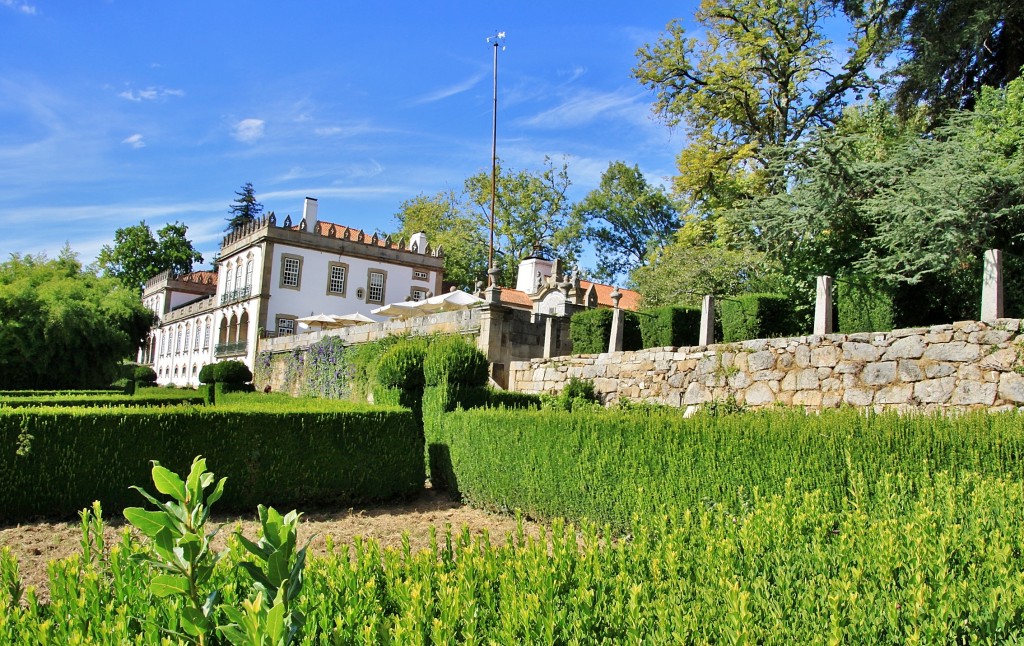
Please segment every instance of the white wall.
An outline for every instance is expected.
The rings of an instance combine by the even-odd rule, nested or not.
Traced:
[[[270,298],[267,321],[267,329],[276,330],[276,316],[283,315],[301,317],[320,313],[337,314],[366,313],[385,304],[405,301],[410,295],[414,286],[427,292],[433,293],[438,282],[438,271],[427,271],[427,280],[413,280],[413,268],[379,260],[356,258],[283,245],[275,245],[273,249],[273,264],[270,274]],[[302,257],[300,289],[280,288],[283,254]],[[340,262],[348,265],[345,296],[326,294],[330,262]],[[368,272],[372,269],[386,271],[386,283],[383,303],[367,303]],[[357,298],[358,289],[363,289],[363,298]]]

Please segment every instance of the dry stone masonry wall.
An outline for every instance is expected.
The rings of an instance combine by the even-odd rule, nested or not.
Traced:
[[[607,404],[622,399],[652,402],[694,409],[703,404],[735,398],[736,402],[754,409],[779,404],[819,409],[850,405],[878,409],[933,410],[984,408],[1006,409],[1024,406],[1024,340],[1019,319],[999,319],[991,323],[965,322],[881,333],[839,334],[760,340],[686,348],[664,348],[513,362],[510,367],[510,389],[532,393],[558,393],[572,377],[594,380],[595,389]]]

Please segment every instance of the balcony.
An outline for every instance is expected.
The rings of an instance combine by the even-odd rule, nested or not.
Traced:
[[[220,305],[223,306],[250,298],[251,292],[251,286],[246,286],[241,288],[226,292],[221,296]]]
[[[247,341],[240,341],[242,342],[230,343],[220,343],[215,346],[215,356],[217,357],[236,356],[245,355],[247,350]]]

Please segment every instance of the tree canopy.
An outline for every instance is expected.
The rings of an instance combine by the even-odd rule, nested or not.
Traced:
[[[403,202],[395,217],[400,227],[391,237],[408,239],[417,232],[425,232],[432,247],[442,247],[444,251],[445,281],[469,291],[473,290],[477,281],[486,279],[487,239],[477,222],[462,211],[457,196],[449,190],[432,196],[421,195]]]
[[[0,264],[0,366],[0,389],[40,389],[101,387],[109,385],[117,376],[117,363],[126,358],[133,357],[153,322],[153,314],[141,304],[136,290],[127,288],[116,279],[100,277],[83,266],[66,246],[57,259],[49,260],[44,256],[12,255],[9,260]]]
[[[103,245],[97,259],[99,265],[106,275],[117,278],[124,285],[137,291],[152,277],[166,269],[179,274],[191,272],[194,262],[203,263],[203,257],[186,237],[188,227],[182,223],[168,224],[161,228],[154,237],[151,229],[143,220],[137,225],[116,229],[113,246]]]
[[[611,162],[602,176],[599,187],[586,195],[575,207],[577,215],[585,225],[584,232],[586,239],[594,243],[597,259],[595,279],[610,282],[645,264],[649,250],[662,247],[671,240],[681,223],[676,207],[662,189],[651,186],[636,165],[632,166],[620,161]]]
[[[236,198],[229,206],[228,224],[225,231],[229,233],[233,232],[258,218],[263,213],[263,205],[256,200],[253,186],[251,182],[246,182],[239,191],[235,192]]]

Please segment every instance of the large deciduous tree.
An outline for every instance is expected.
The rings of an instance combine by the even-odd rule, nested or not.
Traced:
[[[231,233],[256,220],[263,213],[263,204],[256,200],[253,186],[251,182],[246,182],[240,190],[235,192],[236,198],[229,206],[228,224],[225,231]]]
[[[518,171],[499,169],[496,184],[495,233],[495,263],[502,271],[501,284],[514,284],[519,261],[533,252],[560,259],[569,266],[574,265],[582,248],[582,226],[566,193],[571,184],[566,163],[557,169],[550,159],[545,159],[544,169],[540,172],[524,170]],[[486,231],[489,225],[491,194],[491,175],[483,172],[466,179],[465,195],[470,207],[474,209],[479,225]]]
[[[191,272],[194,262],[203,263],[203,257],[186,237],[188,227],[182,223],[168,224],[161,228],[154,237],[151,229],[143,220],[137,225],[116,229],[113,246],[104,244],[96,260],[106,275],[115,277],[128,287],[137,290],[150,278],[165,270],[180,274]]]
[[[584,224],[584,236],[595,245],[597,260],[595,278],[609,282],[643,265],[650,250],[661,248],[670,241],[681,223],[675,205],[662,189],[651,186],[638,168],[617,160],[611,163],[603,174],[598,188],[590,192],[576,206],[576,212]]]
[[[837,61],[833,44],[823,35],[823,23],[833,15],[832,7],[817,0],[703,0],[695,18],[702,30],[701,37],[688,37],[679,21],[668,24],[667,32],[657,43],[640,48],[634,77],[655,92],[654,110],[670,125],[684,124],[690,143],[679,155],[675,191],[687,201],[686,207],[710,216],[749,196],[780,190],[780,186],[768,186],[761,171],[784,146],[801,139],[813,127],[835,121],[847,96],[873,86],[867,70],[879,49],[881,11],[869,10],[854,18],[845,56]]]
[[[433,248],[440,246],[444,252],[445,281],[471,292],[477,281],[486,280],[487,241],[486,231],[482,230],[477,219],[463,211],[455,194],[449,191],[430,196],[420,195],[402,203],[396,217],[400,228],[392,237],[409,239],[416,232],[424,232]]]
[[[12,255],[9,260],[0,264],[0,369],[0,389],[38,389],[99,387],[108,385],[116,378],[117,364],[123,359],[134,355],[152,324],[153,314],[142,305],[135,290],[127,288],[114,278],[103,278],[83,268],[69,248],[65,249],[55,261],[41,256]]]

